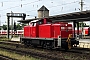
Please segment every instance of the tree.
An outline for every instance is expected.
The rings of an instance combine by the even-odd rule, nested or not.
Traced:
[[[22,30],[22,29],[25,25],[26,24],[19,25],[21,24],[17,24],[17,26],[15,21],[14,24],[13,29],[14,31],[18,30]],[[3,25],[0,29],[3,28],[3,30],[7,30],[7,25]],[[12,26],[10,24],[9,29],[10,31]]]
[[[7,25],[3,25],[1,28],[4,30],[7,30]],[[11,26],[9,26],[9,30],[11,30]]]
[[[25,25],[26,27],[26,24],[22,24],[22,29]]]
[[[25,25],[26,27],[26,24],[19,23],[15,26],[17,26],[17,30],[22,30]]]
[[[4,25],[2,26],[3,30],[7,30],[7,25]]]
[[[16,26],[16,30],[21,30],[23,28],[19,25],[21,24],[17,24]]]
[[[86,25],[86,23],[81,24],[83,23],[79,23],[79,27],[88,27],[90,26]]]

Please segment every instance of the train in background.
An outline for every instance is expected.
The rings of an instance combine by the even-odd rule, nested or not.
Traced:
[[[50,49],[54,48],[58,48],[71,49],[71,47],[77,46],[79,44],[79,40],[78,42],[75,37],[73,35],[73,29],[72,24],[69,24],[64,22],[60,22],[52,23],[52,21],[48,19],[44,18],[44,19],[39,20],[35,22],[31,22],[30,25],[26,26],[24,26],[24,36],[20,38],[21,43],[27,46],[31,45],[36,46],[40,46],[44,48],[50,48]]]
[[[23,35],[24,30],[18,30],[14,32],[14,31],[13,29],[13,34],[18,35]],[[7,30],[0,30],[0,35],[7,35]],[[9,34],[12,34],[12,30],[11,31],[10,29]]]
[[[80,27],[79,30],[79,36],[82,32],[83,34],[83,35],[90,36],[90,27],[83,27],[83,32],[82,31]],[[77,34],[77,29],[75,27],[75,34]]]
[[[90,27],[83,27],[83,31],[83,35],[90,36]],[[23,35],[24,34],[24,30],[17,30],[15,33],[13,29],[13,34],[18,35]],[[2,35],[6,35],[7,34],[7,30],[0,30],[0,34]],[[80,30],[79,28],[79,34],[81,34],[82,32],[81,28]],[[75,27],[75,32],[77,35],[77,29]],[[12,30],[10,30],[10,34],[12,34]]]

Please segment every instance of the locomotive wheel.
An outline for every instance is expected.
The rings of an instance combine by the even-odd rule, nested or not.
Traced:
[[[50,49],[53,49],[54,47],[53,43],[54,45],[53,41],[50,45]]]
[[[24,45],[26,48],[30,46],[29,42],[28,41],[24,41]]]
[[[46,49],[52,49],[51,46],[46,45]]]
[[[68,47],[68,43],[66,42],[65,46],[65,50],[66,52],[69,48]]]
[[[52,49],[53,47],[53,43],[51,42],[47,42],[46,47],[46,49]]]
[[[46,48],[46,42],[42,41],[41,44],[42,48]]]

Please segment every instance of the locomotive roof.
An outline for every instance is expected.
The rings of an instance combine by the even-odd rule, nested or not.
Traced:
[[[45,18],[47,18],[53,21],[53,22],[57,22],[55,21],[60,22],[66,22],[77,21],[75,22],[84,21],[89,21],[90,19],[90,10],[86,10],[88,11],[76,12],[70,13],[57,15],[46,17]],[[34,20],[38,20],[45,19],[43,18],[34,18],[32,19],[20,20],[17,22],[28,23],[29,23],[29,22]]]

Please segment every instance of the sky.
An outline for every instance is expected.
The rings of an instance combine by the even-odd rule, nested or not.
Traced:
[[[47,7],[50,13],[49,14],[50,16],[63,14],[75,12],[79,12],[80,10],[80,1],[82,0],[0,0],[0,25],[6,24],[7,20],[7,16],[6,15],[7,13],[11,13],[11,11],[14,13],[27,13],[25,14],[30,16],[26,16],[26,19],[30,19],[35,17],[36,15],[37,17],[37,11],[40,7],[44,5],[45,6]],[[83,8],[84,12],[86,10],[90,10],[90,0],[83,0],[84,3]],[[22,19],[14,18],[12,19],[15,21],[21,20]]]

